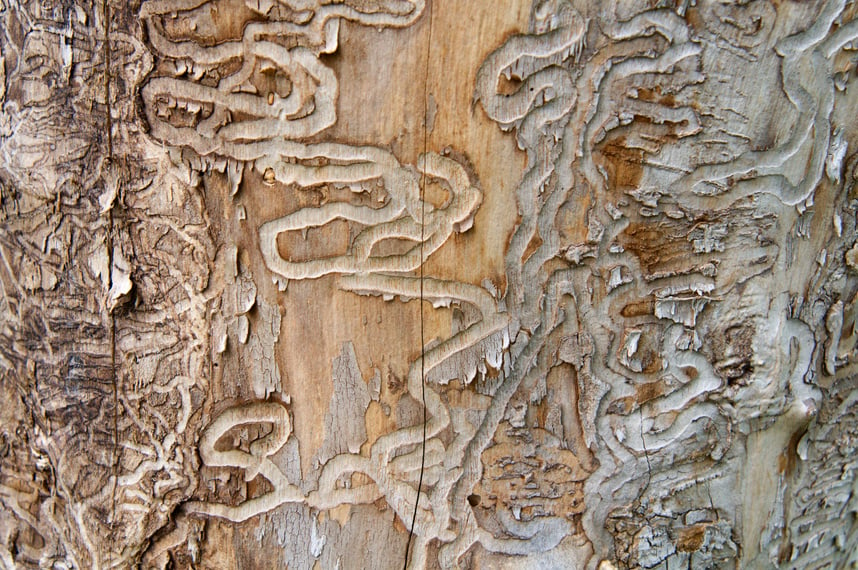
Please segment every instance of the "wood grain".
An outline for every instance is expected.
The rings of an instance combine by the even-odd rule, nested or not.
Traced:
[[[303,568],[840,568],[856,563],[856,294],[858,290],[855,98],[856,7],[846,0],[719,2],[362,0],[166,0],[0,4],[0,402],[0,568]]]

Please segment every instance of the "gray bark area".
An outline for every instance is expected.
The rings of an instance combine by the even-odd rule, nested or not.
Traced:
[[[857,6],[845,0],[603,2],[588,0],[512,0],[494,3],[417,0],[157,0],[120,2],[0,0],[0,568],[400,568],[414,568],[845,568],[858,566],[858,253]]]

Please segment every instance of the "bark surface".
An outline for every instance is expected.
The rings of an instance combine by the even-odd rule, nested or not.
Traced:
[[[0,2],[0,568],[322,568],[845,568],[858,563],[858,249],[857,128],[858,5],[846,0],[659,1],[527,0],[464,3],[453,0],[57,0]]]

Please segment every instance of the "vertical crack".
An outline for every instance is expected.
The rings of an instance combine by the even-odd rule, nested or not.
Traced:
[[[423,430],[421,448],[421,459],[419,480],[412,518],[405,550],[403,570],[407,570],[410,550],[415,528],[425,469],[425,465],[427,430],[427,410],[425,392],[425,327],[424,304],[424,253],[425,231],[425,196],[426,174],[426,163],[424,159],[420,177],[421,225],[421,230],[419,250],[420,257],[419,274],[420,293],[419,298],[419,311],[421,375],[422,416]],[[428,32],[424,78],[423,117],[423,156],[428,152],[428,137],[429,79],[431,52],[433,15],[432,8],[434,3],[430,0],[428,4]]]

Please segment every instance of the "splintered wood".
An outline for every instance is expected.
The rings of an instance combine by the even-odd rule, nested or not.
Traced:
[[[844,568],[858,563],[858,230],[857,152],[858,7],[847,0],[664,1],[530,0],[174,0],[49,2],[0,0],[0,536],[0,568],[152,568],[591,568]]]

